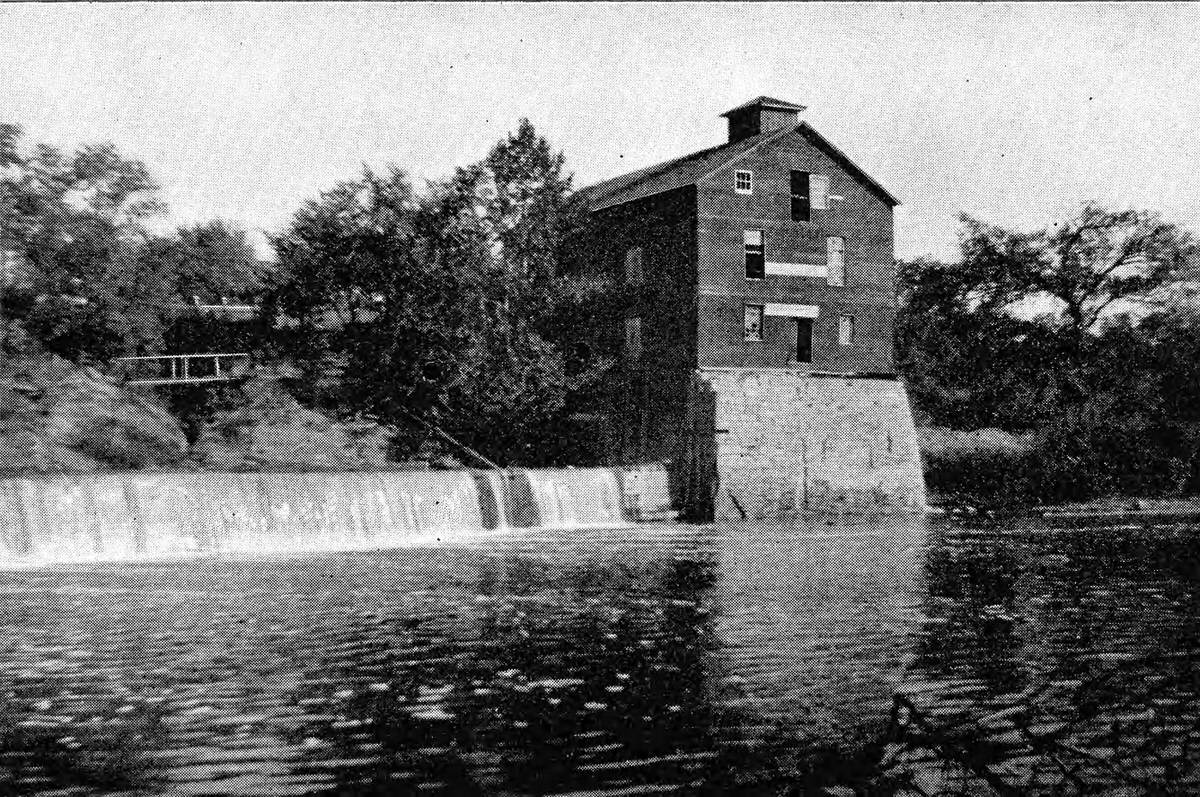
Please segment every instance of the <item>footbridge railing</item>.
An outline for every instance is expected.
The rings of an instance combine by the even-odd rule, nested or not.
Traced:
[[[248,353],[196,353],[150,356],[138,356],[114,358],[115,372],[125,378],[125,384],[149,386],[217,382],[229,381],[240,377],[240,370],[237,366],[247,361]]]

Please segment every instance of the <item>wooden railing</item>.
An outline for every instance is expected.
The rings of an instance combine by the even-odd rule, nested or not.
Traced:
[[[235,367],[248,358],[248,353],[197,353],[171,355],[123,357],[114,359],[117,372],[125,377],[127,385],[152,385],[190,384],[228,381],[239,377]]]

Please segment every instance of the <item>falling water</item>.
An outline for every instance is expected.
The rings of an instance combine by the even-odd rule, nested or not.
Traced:
[[[40,563],[163,557],[199,553],[263,553],[350,550],[394,547],[498,528],[610,528],[628,525],[640,496],[632,504],[621,488],[625,480],[641,489],[657,483],[665,494],[665,478],[655,479],[636,470],[629,477],[613,468],[477,472],[444,471],[320,474],[96,474],[72,477],[0,480],[0,556],[7,560]]]

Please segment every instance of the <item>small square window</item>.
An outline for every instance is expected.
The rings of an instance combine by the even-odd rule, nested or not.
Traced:
[[[854,316],[848,315],[842,315],[839,319],[839,344],[843,346],[848,346],[853,345],[855,337],[855,320]]]
[[[735,172],[735,192],[741,194],[753,194],[753,172],[739,170]]]
[[[763,333],[764,306],[748,304],[744,306],[744,341],[763,341]]]
[[[765,275],[764,235],[762,230],[744,230],[744,245],[745,275],[747,279],[763,279]]]

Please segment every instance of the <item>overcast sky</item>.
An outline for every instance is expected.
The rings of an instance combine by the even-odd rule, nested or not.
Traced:
[[[897,255],[954,257],[959,211],[1018,228],[1040,227],[1092,197],[1113,206],[1149,207],[1200,231],[1196,181],[1200,168],[1200,6],[1178,4],[647,4],[284,5],[206,4],[0,4],[0,119],[22,123],[31,139],[70,148],[82,142],[113,140],[126,155],[145,161],[164,189],[173,224],[223,217],[255,230],[278,230],[301,201],[368,165],[398,164],[418,179],[436,178],[479,157],[524,115],[565,154],[580,186],[725,140],[723,111],[762,93],[809,106],[805,118],[904,202],[897,212]]]

